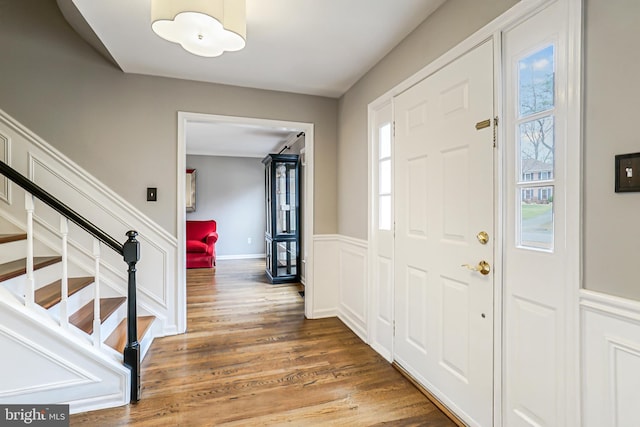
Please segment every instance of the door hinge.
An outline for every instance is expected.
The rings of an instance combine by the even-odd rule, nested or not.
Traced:
[[[393,335],[395,338],[396,332],[396,323],[394,319],[393,324]]]
[[[495,116],[493,120],[494,124],[493,131],[493,146],[495,149],[497,142],[497,131],[499,120],[498,116]]]
[[[392,133],[393,131],[393,137],[395,137],[396,131],[396,123],[394,119],[393,124],[393,128]]]

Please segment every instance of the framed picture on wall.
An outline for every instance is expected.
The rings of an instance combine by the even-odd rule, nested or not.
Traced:
[[[186,169],[185,191],[186,207],[186,212],[194,212],[196,209],[196,169]]]

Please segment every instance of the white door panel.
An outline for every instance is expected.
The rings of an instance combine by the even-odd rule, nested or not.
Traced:
[[[394,253],[396,334],[394,342],[394,358],[409,372],[470,425],[493,425],[493,273],[486,275],[463,268],[462,264],[476,265],[483,260],[493,267],[494,161],[492,127],[476,130],[476,123],[493,118],[493,42],[486,42],[395,98],[394,103],[396,126],[394,159],[396,236]],[[481,244],[475,236],[483,230],[490,236],[488,244]]]

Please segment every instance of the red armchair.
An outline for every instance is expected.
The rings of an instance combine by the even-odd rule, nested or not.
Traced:
[[[216,265],[215,258],[215,244],[218,238],[217,227],[216,221],[212,220],[200,221],[189,221],[186,221],[186,263],[188,269],[195,268],[211,268]]]

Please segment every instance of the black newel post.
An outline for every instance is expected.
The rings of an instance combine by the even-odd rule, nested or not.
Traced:
[[[123,256],[124,260],[128,265],[128,292],[127,333],[127,344],[124,350],[124,364],[131,369],[131,403],[139,402],[141,389],[140,376],[140,347],[137,338],[137,309],[136,286],[136,264],[140,258],[140,247],[139,242],[134,238],[139,234],[135,231],[131,230],[126,233],[128,239],[123,246]]]

